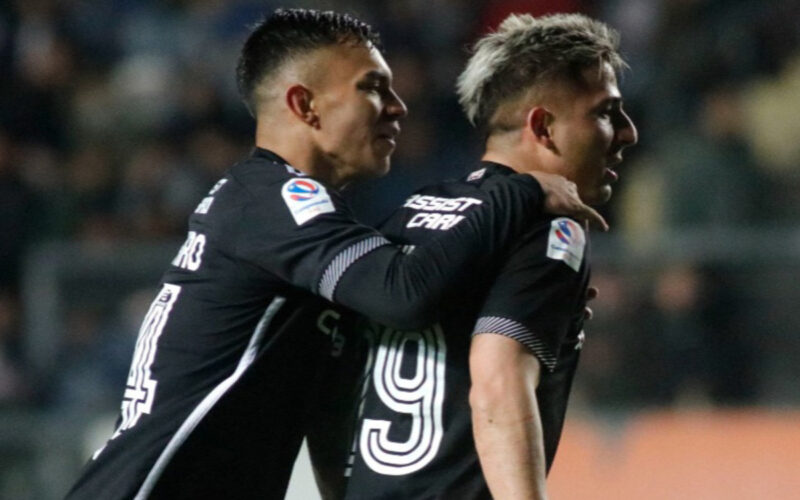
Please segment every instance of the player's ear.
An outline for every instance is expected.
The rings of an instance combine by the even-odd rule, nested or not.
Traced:
[[[556,150],[555,144],[552,138],[552,132],[553,114],[545,108],[540,106],[536,106],[529,111],[526,120],[526,126],[530,132],[535,141],[550,150]]]
[[[286,92],[286,104],[290,111],[298,118],[305,123],[315,128],[319,128],[319,117],[316,111],[315,106],[314,97],[312,91],[306,87],[300,84],[295,84],[288,88]]]

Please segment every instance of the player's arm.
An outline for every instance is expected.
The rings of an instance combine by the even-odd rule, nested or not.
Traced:
[[[482,469],[493,497],[500,500],[516,499],[535,500],[546,499],[546,466],[541,422],[536,395],[540,372],[540,364],[534,355],[520,343],[506,336],[495,334],[480,334],[473,338],[470,353],[469,362],[472,384],[469,397],[472,410],[473,433]]]
[[[470,396],[475,440],[480,461],[490,489],[496,498],[546,498],[547,453],[536,392],[539,381],[544,372],[555,368],[560,347],[567,336],[579,330],[585,313],[588,270],[585,262],[586,240],[580,225],[573,221],[562,218],[551,221],[544,221],[523,237],[499,272],[488,294],[475,327],[470,353],[470,369],[472,380]]]
[[[465,277],[475,265],[500,255],[506,244],[518,237],[542,210],[544,195],[538,182],[528,175],[513,175],[496,181],[486,192],[486,201],[440,238],[418,247],[412,254],[405,254],[375,230],[356,223],[346,206],[336,193],[325,193],[326,199],[312,200],[325,209],[311,218],[298,217],[301,204],[280,200],[273,191],[259,194],[246,206],[238,224],[245,241],[236,242],[237,255],[256,264],[286,281],[396,328],[411,329],[422,327],[437,319],[439,301],[445,290]],[[558,193],[557,198],[571,199],[570,191]]]
[[[505,250],[523,234],[543,211],[576,213],[579,218],[602,226],[606,223],[595,211],[581,202],[574,184],[557,175],[536,173],[533,180],[529,175],[497,176],[493,184],[487,187],[488,201],[439,238],[431,239],[420,245],[409,255],[397,254],[397,247],[382,247],[369,258],[357,261],[342,277],[335,292],[329,298],[385,324],[405,329],[421,328],[437,320],[440,311],[439,298],[458,283],[469,282],[468,278],[479,266],[488,265],[505,255]]]
[[[469,359],[471,381],[470,402],[474,437],[482,469],[493,497],[499,499],[546,499],[546,461],[544,453],[544,439],[536,392],[541,374],[541,364],[532,352],[519,342],[501,334],[482,334],[474,336],[471,343]],[[587,301],[596,298],[598,291],[592,287],[587,290]],[[584,311],[585,319],[591,319],[592,311],[587,306]]]
[[[495,183],[485,191],[487,196],[477,208],[464,212],[466,218],[436,238],[432,238],[417,246],[411,254],[403,254],[395,245],[386,245],[358,260],[342,275],[335,288],[327,298],[358,311],[379,322],[399,328],[412,329],[424,327],[437,320],[440,307],[440,298],[457,283],[465,282],[477,266],[486,265],[501,257],[512,242],[522,235],[535,218],[541,214],[544,196],[538,183],[528,176],[515,176],[511,179],[496,179]]]

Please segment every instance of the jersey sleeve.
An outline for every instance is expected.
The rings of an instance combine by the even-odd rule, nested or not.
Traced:
[[[405,254],[400,246],[392,244],[377,231],[356,222],[346,204],[336,192],[329,192],[319,183],[305,179],[306,192],[292,193],[290,188],[297,179],[289,179],[279,190],[274,188],[251,198],[243,207],[236,249],[238,255],[288,282],[395,328],[410,329],[422,327],[438,319],[439,302],[448,287],[463,277],[475,263],[500,255],[510,241],[521,235],[541,209],[543,194],[537,182],[531,176],[513,175],[498,181],[487,190],[487,202],[442,237],[418,247],[410,254]],[[316,189],[321,190],[312,196],[307,193]],[[298,193],[299,201],[290,197]],[[309,217],[307,209],[315,213]],[[315,203],[315,208],[305,209]]]
[[[485,300],[472,334],[492,333],[504,335],[516,340],[526,346],[548,370],[554,369],[560,345],[571,332],[578,333],[582,325],[589,275],[587,260],[587,242],[582,227],[578,223],[567,218],[559,218],[546,222],[528,233],[513,250],[505,264],[501,268]]]

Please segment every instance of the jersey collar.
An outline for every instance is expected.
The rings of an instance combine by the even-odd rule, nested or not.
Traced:
[[[306,174],[293,167],[285,160],[282,157],[270,150],[258,147],[254,147],[250,157],[265,159],[274,163],[284,166],[289,173],[301,176],[306,176]]]
[[[508,175],[518,173],[508,166],[490,161],[481,161],[478,168],[485,168],[487,174],[497,174]]]

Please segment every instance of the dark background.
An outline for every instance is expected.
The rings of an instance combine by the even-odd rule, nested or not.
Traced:
[[[467,46],[511,12],[581,11],[610,23],[622,33],[622,51],[631,67],[620,80],[627,110],[639,127],[640,144],[628,152],[612,202],[603,210],[614,227],[610,235],[595,235],[594,284],[600,288],[573,399],[574,411],[592,416],[627,415],[654,409],[731,408],[765,409],[796,408],[800,402],[800,341],[797,336],[800,270],[800,2],[720,0],[500,0],[446,0],[299,2],[248,1],[16,0],[0,6],[0,498],[60,498],[85,456],[110,434],[140,320],[153,295],[160,274],[181,244],[188,214],[229,165],[246,155],[253,141],[253,123],[237,96],[233,72],[238,52],[251,24],[278,5],[329,8],[354,13],[381,30],[398,92],[410,108],[389,177],[360,187],[352,202],[363,220],[374,224],[418,186],[469,171],[480,153],[481,141],[462,116],[454,96],[454,82],[468,55]]]

